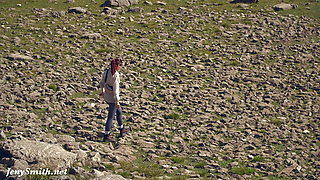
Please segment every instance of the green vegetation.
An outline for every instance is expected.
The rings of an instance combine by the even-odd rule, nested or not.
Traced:
[[[231,172],[234,174],[242,175],[246,174],[249,175],[247,174],[252,174],[256,171],[255,170],[254,168],[246,167],[242,166],[244,167],[236,167],[231,169]]]
[[[84,93],[82,92],[78,92],[74,94],[69,98],[73,99],[80,98],[84,98],[88,96]]]
[[[35,109],[31,110],[31,113],[33,113],[37,115],[39,119],[43,119],[45,116],[48,110],[48,108],[38,108],[40,109]]]
[[[235,161],[237,160],[229,159],[231,160],[223,160],[218,162],[219,165],[224,168],[228,168],[230,166],[228,165]]]
[[[275,176],[268,176],[268,179],[271,180],[291,180],[292,178],[291,177],[287,177]]]
[[[186,180],[187,178],[187,176],[174,176],[169,178],[171,179],[169,180]]]
[[[115,169],[115,167],[109,164],[104,164],[103,166],[108,170],[114,171]]]
[[[204,161],[199,161],[195,163],[194,167],[197,168],[204,168],[205,164],[206,165],[208,164]]]
[[[132,172],[136,171],[143,174],[147,177],[156,177],[161,175],[165,173],[164,172],[161,167],[153,162],[149,161],[147,161],[141,157],[140,157],[135,160],[131,162],[129,161],[122,161],[120,162],[121,168],[126,172],[122,173],[123,176],[128,178],[132,178],[130,173],[128,172]]]
[[[176,113],[170,113],[172,114],[164,115],[165,120],[166,119],[171,119],[175,120],[180,119],[180,115]]]
[[[170,158],[174,163],[180,164],[184,164],[188,159],[189,158],[178,156],[174,156]]]
[[[251,160],[254,162],[265,162],[265,158],[261,156],[256,156]]]
[[[286,146],[282,144],[277,144],[275,145],[274,146],[276,151],[284,151],[286,148]]]
[[[275,125],[279,127],[284,123],[281,119],[277,118],[271,118],[270,121],[270,123]]]
[[[50,178],[50,176],[44,175],[28,175],[27,178],[27,180],[49,180]]]
[[[48,87],[48,88],[53,90],[56,91],[57,91],[58,88],[56,84],[50,84]]]

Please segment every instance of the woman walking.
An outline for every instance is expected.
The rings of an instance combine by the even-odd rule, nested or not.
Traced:
[[[123,125],[122,116],[122,110],[120,106],[119,99],[120,101],[120,91],[119,87],[120,81],[120,75],[119,73],[122,63],[121,59],[116,58],[111,60],[110,69],[106,70],[103,75],[102,79],[100,83],[100,87],[102,91],[101,95],[103,96],[105,101],[107,102],[109,106],[108,111],[108,117],[105,126],[105,132],[103,140],[104,142],[109,141],[115,141],[114,139],[110,137],[110,133],[112,125],[112,122],[116,114],[116,116],[120,132],[120,137],[123,137],[124,134],[128,133],[128,129],[125,129]]]

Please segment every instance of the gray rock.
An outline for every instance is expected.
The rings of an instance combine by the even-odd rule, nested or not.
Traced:
[[[0,151],[5,153],[8,157],[12,157],[24,160],[30,163],[35,163],[35,166],[43,167],[42,166],[54,168],[67,168],[71,166],[76,158],[76,154],[69,152],[65,150],[60,146],[55,144],[52,144],[41,142],[29,140],[9,140],[5,141],[1,147]]]
[[[17,53],[15,54],[10,54],[7,58],[7,59],[12,60],[34,60],[32,57],[23,55]]]
[[[20,159],[15,159],[14,161],[14,165],[13,163],[12,169],[17,169],[17,170],[21,169],[25,169],[29,167],[28,162],[24,160]]]
[[[94,179],[95,180],[126,180],[126,178],[125,178],[120,175],[108,175],[104,176],[101,176]]]
[[[130,4],[133,5],[140,3],[139,2],[139,0],[129,0]]]
[[[68,9],[68,13],[78,13],[76,14],[86,13],[87,11],[87,9],[80,7],[73,7]]]
[[[7,138],[3,130],[1,130],[0,135],[0,139],[5,139],[6,141]]]
[[[116,9],[108,7],[105,7],[103,10],[103,12],[110,15],[114,15],[121,14],[123,12],[125,12],[121,9]]]
[[[167,3],[160,1],[156,1],[156,4],[160,5],[165,6]]]
[[[102,37],[100,33],[86,33],[82,35],[81,38],[88,39],[98,39]]]
[[[62,135],[58,134],[54,136],[56,137],[54,138],[56,138],[58,143],[75,142],[75,138],[71,136],[67,135]]]
[[[138,0],[108,0],[104,2],[101,6],[102,7],[107,7],[105,6],[110,7],[129,7],[127,6],[138,4]]]
[[[142,8],[136,7],[130,7],[128,10],[128,12],[143,12],[144,10]]]
[[[149,1],[145,1],[144,4],[151,5],[153,5],[153,3]]]
[[[293,4],[279,3],[281,4],[278,4],[274,6],[273,7],[274,10],[276,11],[287,10],[297,8],[297,6]]]

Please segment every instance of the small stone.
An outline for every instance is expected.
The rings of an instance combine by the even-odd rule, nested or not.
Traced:
[[[161,1],[157,1],[156,4],[165,6],[167,3]]]
[[[94,39],[94,40],[98,39],[102,37],[100,33],[86,33],[82,35],[81,38],[86,39]]]
[[[2,139],[6,140],[7,138],[3,130],[1,130],[0,135],[0,139]]]
[[[128,12],[133,12],[138,13],[139,12],[143,12],[143,9],[138,7],[130,7],[128,10]]]
[[[127,180],[125,178],[120,175],[102,175],[104,176],[100,176],[94,179],[95,180]]]
[[[248,4],[244,4],[242,3],[237,6],[240,8],[241,8],[245,9],[249,7],[249,5]]]
[[[153,5],[153,3],[149,1],[145,1],[144,3],[148,5]]]
[[[305,134],[309,134],[311,132],[308,130],[304,130],[303,133]]]
[[[101,161],[101,157],[99,153],[97,151],[93,157],[92,156],[92,161],[100,163]]]
[[[300,172],[302,168],[301,166],[297,166],[297,168],[296,169]]]
[[[118,29],[116,32],[116,34],[121,34],[119,35],[124,34],[125,31],[121,29]]]

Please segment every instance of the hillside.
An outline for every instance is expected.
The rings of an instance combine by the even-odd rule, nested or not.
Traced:
[[[233,4],[223,0],[184,0],[142,1],[129,7],[109,8],[100,7],[104,0],[40,0],[34,1],[12,0],[0,0],[1,33],[0,38],[0,128],[0,179],[5,177],[8,169],[44,168],[68,170],[67,175],[51,176],[27,175],[26,179],[102,179],[108,177],[134,179],[294,179],[315,179],[320,176],[319,145],[320,68],[319,64],[320,44],[320,2],[316,0],[288,0],[283,2],[296,4],[296,9],[276,11],[271,7],[283,1],[274,0],[248,4]],[[130,134],[114,143],[101,142],[107,115],[107,105],[99,95],[98,85],[111,57],[119,57],[125,61],[121,71],[121,105],[123,109],[125,126],[131,129]],[[81,7],[82,12],[72,13],[67,11],[73,7]],[[115,120],[112,137],[118,136]]]

